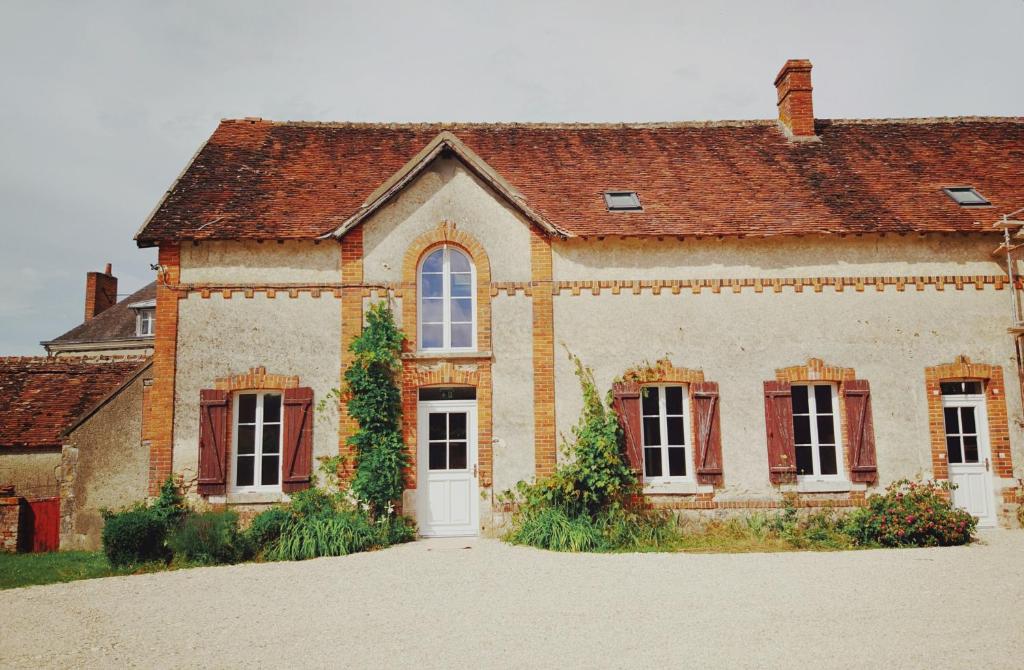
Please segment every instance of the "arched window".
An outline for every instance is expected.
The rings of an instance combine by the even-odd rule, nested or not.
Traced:
[[[443,246],[428,254],[423,261],[419,273],[419,347],[424,350],[474,350],[476,345],[475,314],[476,310],[475,283],[475,270],[468,256],[456,248]]]

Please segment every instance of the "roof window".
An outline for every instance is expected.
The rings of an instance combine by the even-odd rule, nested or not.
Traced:
[[[633,191],[605,191],[604,196],[608,211],[641,211],[642,207],[637,192]]]
[[[967,186],[965,187],[948,187],[943,189],[947,195],[955,201],[959,205],[964,207],[989,205],[991,203],[972,187]]]

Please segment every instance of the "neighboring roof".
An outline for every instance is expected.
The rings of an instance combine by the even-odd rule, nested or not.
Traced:
[[[24,357],[1,357],[0,362],[0,447],[52,447],[62,445],[62,433],[78,418],[120,387],[142,369],[149,365],[148,361],[129,359],[102,361],[66,358]]]
[[[61,344],[96,343],[127,340],[152,341],[152,336],[136,336],[136,313],[133,307],[136,303],[145,303],[151,300],[155,301],[156,291],[156,283],[152,282],[94,317],[52,340],[43,342],[42,345]]]
[[[163,240],[316,238],[334,232],[380,196],[380,189],[443,132],[450,133],[522,199],[522,205],[568,235],[755,235],[835,233],[983,231],[1002,213],[1024,205],[1024,117],[1002,118],[965,117],[866,121],[817,120],[818,142],[790,142],[774,121],[643,124],[345,124],[224,120],[169,191],[136,238],[140,246],[151,246]],[[941,189],[951,185],[972,185],[993,203],[992,209],[960,208]],[[636,190],[644,204],[643,212],[608,212],[601,194],[608,190]]]

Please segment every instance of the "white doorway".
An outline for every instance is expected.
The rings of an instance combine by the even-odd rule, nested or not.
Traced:
[[[945,437],[950,482],[956,486],[952,493],[952,501],[955,506],[963,509],[979,519],[979,526],[989,527],[997,525],[991,470],[991,460],[988,426],[984,392],[980,381],[946,382],[941,384]]]
[[[476,399],[425,400],[424,397],[439,397],[437,393],[425,395],[421,392],[418,408],[418,464],[417,521],[420,535],[428,537],[478,535],[479,519],[477,420]]]

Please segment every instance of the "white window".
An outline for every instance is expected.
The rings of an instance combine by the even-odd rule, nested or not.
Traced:
[[[282,397],[280,393],[260,392],[236,394],[234,404],[233,458],[232,481],[234,490],[280,490],[282,439]]]
[[[842,478],[842,456],[836,409],[838,405],[836,387],[832,384],[792,385],[792,401],[796,463],[798,479],[812,479],[837,480]]]
[[[467,256],[457,249],[445,245],[432,252],[423,260],[419,273],[419,348],[425,350],[470,351],[476,348],[475,310],[476,304],[475,289],[475,269]]]
[[[141,309],[137,311],[137,336],[154,336],[155,310],[151,309]]]
[[[641,400],[642,414],[642,433],[644,449],[644,481],[650,483],[688,481],[692,480],[690,445],[688,430],[689,423],[688,390],[686,386],[674,385],[644,386]]]

